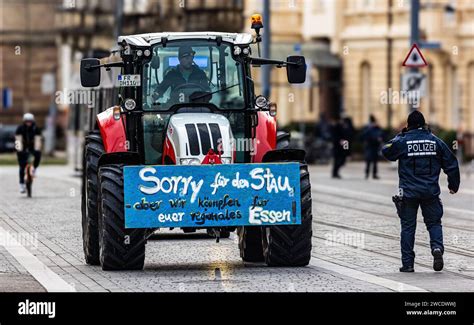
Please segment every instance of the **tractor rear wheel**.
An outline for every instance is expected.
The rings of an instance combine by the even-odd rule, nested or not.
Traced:
[[[100,200],[99,209],[99,233],[100,263],[103,270],[141,270],[144,265],[145,254],[146,234],[145,229],[126,229],[125,225],[124,210],[123,165],[107,165],[100,167],[99,172],[100,189],[99,196]]]
[[[85,138],[85,144],[83,152],[83,168],[82,191],[81,205],[82,219],[82,228],[83,246],[86,263],[92,265],[99,265],[99,248],[98,225],[98,161],[100,157],[105,151],[100,133],[98,131],[94,131]]]
[[[300,182],[301,204],[301,225],[286,225],[263,227],[263,253],[265,261],[268,266],[304,266],[308,265],[311,258],[312,241],[312,204],[310,179],[307,165],[304,163],[300,163]]]

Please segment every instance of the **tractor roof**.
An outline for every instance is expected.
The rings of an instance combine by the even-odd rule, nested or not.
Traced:
[[[162,37],[166,37],[168,40],[189,39],[216,39],[219,35],[223,41],[230,42],[234,44],[244,45],[249,44],[253,41],[252,35],[247,33],[236,33],[214,32],[162,32],[160,33],[150,33],[125,36],[121,36],[117,39],[119,44],[124,41],[131,45],[138,46],[147,46],[162,42],[161,41]]]

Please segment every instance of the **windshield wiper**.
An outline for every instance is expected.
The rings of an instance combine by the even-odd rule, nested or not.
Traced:
[[[190,99],[192,102],[196,100],[207,96],[211,96],[216,93],[232,88],[240,85],[240,83],[239,83],[232,85],[215,91],[213,92],[207,92],[203,94],[196,97],[190,98]]]

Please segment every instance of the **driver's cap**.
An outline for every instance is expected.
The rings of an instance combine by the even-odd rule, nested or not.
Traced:
[[[191,46],[186,45],[179,47],[178,57],[181,58],[191,55],[194,55],[195,53]]]

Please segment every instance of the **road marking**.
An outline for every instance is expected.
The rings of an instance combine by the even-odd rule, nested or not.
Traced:
[[[400,282],[384,278],[363,272],[330,262],[317,258],[313,257],[310,262],[310,265],[322,268],[327,270],[332,271],[345,276],[363,281],[369,283],[381,286],[397,292],[428,292],[427,290]]]
[[[317,185],[312,185],[313,189],[318,190],[325,192],[329,194],[345,194],[351,196],[356,199],[359,197],[369,198],[370,197],[378,201],[386,201],[390,199],[388,196],[375,194],[366,192],[356,191],[345,189],[324,185],[319,184]],[[451,207],[448,207],[444,205],[443,208],[446,211],[450,211],[454,213],[474,214],[474,211],[470,210]],[[352,196],[354,194],[357,196]]]
[[[76,291],[75,288],[65,281],[58,275],[49,268],[17,241],[10,233],[0,226],[0,244],[5,247],[8,252],[39,282],[48,292],[72,292]]]
[[[374,183],[380,183],[390,185],[394,185],[398,187],[398,181],[392,180],[381,179],[377,180],[369,180],[369,182]],[[473,190],[469,188],[463,188],[461,187],[457,193],[458,194],[465,194],[467,195],[472,194],[470,195],[474,194],[474,190]],[[449,190],[444,187],[440,187],[442,192],[449,193]]]

